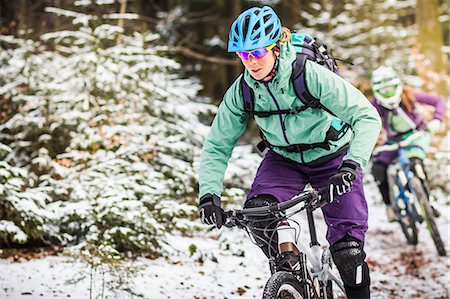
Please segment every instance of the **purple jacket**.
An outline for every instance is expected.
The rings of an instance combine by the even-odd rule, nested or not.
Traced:
[[[417,102],[432,106],[435,108],[433,118],[434,119],[442,120],[446,110],[446,101],[441,97],[421,92],[414,92]],[[381,117],[383,125],[384,130],[387,132],[388,138],[392,137],[398,134],[392,130],[388,119],[390,110],[387,109],[377,103],[376,100],[372,100],[371,102],[377,110]],[[417,125],[418,129],[424,129],[425,125],[422,120],[418,111],[415,106],[412,112],[408,112],[405,106],[401,103],[399,107],[403,109],[413,122]],[[396,113],[396,109],[391,112]]]

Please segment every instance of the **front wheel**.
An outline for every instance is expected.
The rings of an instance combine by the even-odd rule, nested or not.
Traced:
[[[397,201],[395,204],[394,208],[397,220],[400,224],[403,234],[404,234],[408,244],[413,245],[417,245],[418,241],[418,230],[416,225],[416,221],[413,217],[411,207],[407,207],[404,202],[402,198],[398,198],[400,187],[396,184],[398,184],[397,176],[393,175],[388,175],[388,183],[390,187],[389,190],[391,200]]]
[[[400,211],[400,215],[398,220],[401,226],[403,232],[406,238],[408,244],[413,245],[417,245],[418,243],[418,231],[415,220],[411,214],[407,212],[403,215]]]
[[[305,298],[304,293],[305,290],[304,285],[299,282],[291,273],[283,271],[279,271],[272,275],[266,284],[263,294],[262,299],[301,299]]]
[[[439,231],[435,222],[435,214],[428,199],[428,197],[424,189],[422,184],[418,178],[413,178],[412,183],[416,197],[420,205],[421,210],[426,222],[428,230],[429,230],[437,250],[440,256],[446,256],[445,246],[440,235]]]

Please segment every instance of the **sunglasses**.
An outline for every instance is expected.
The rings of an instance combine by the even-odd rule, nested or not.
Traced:
[[[259,59],[263,57],[268,54],[270,50],[276,46],[275,42],[274,44],[271,45],[264,48],[258,49],[252,50],[254,51],[236,52],[236,53],[240,58],[244,60],[248,60],[250,55],[252,55],[255,59]]]
[[[395,95],[397,91],[398,87],[398,85],[392,85],[390,86],[383,87],[379,89],[378,88],[378,93],[384,97],[391,97]]]

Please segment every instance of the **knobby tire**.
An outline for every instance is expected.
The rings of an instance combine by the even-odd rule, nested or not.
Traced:
[[[422,215],[425,220],[427,227],[430,232],[431,236],[436,247],[437,251],[440,256],[446,256],[446,250],[437,226],[435,220],[435,215],[430,203],[427,195],[424,189],[422,184],[418,178],[413,178],[412,183],[416,197],[420,205],[421,211],[422,211]]]
[[[414,218],[408,210],[405,215],[401,215],[400,211],[396,211],[397,219],[401,226],[402,231],[406,239],[408,244],[413,245],[418,245],[418,229],[416,225],[416,222]],[[397,185],[397,181],[395,176],[388,176],[388,182],[389,186]],[[392,200],[396,200],[398,194],[395,193],[392,187],[389,187],[390,197]]]
[[[405,215],[400,215],[399,221],[403,232],[406,238],[408,244],[413,245],[417,245],[418,243],[418,227],[417,229],[416,223],[412,216],[408,213]]]
[[[265,286],[262,298],[265,299],[290,299],[305,298],[304,293],[305,288],[303,284],[298,281],[290,272],[281,271],[277,272],[270,277]],[[293,290],[294,295],[291,295],[289,290]]]

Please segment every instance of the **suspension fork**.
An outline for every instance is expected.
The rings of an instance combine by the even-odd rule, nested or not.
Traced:
[[[425,166],[421,163],[413,163],[412,167],[411,167],[413,172],[415,175],[421,182],[425,192],[429,200],[431,199],[431,189],[424,167]]]
[[[415,168],[414,170],[411,164],[411,161],[408,157],[404,149],[400,149],[398,153],[399,158],[400,168],[397,173],[397,181],[399,186],[400,192],[400,196],[405,206],[407,212],[413,217],[415,221],[420,221],[420,217],[417,209],[417,205],[416,201],[412,195],[413,189],[411,185],[411,177],[415,175]]]

